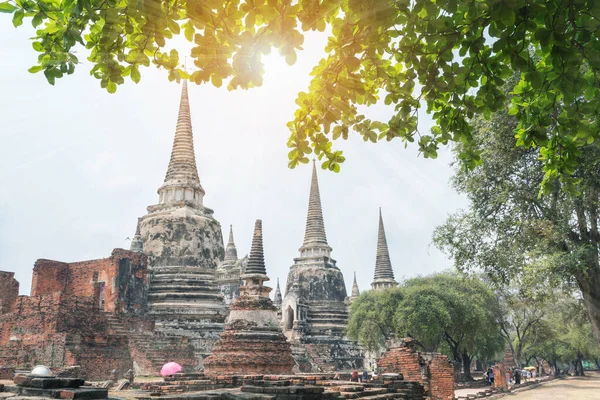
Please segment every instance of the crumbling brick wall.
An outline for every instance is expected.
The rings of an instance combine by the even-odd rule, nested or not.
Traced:
[[[49,335],[57,333],[76,333],[82,335],[101,335],[106,333],[107,327],[107,321],[97,310],[93,298],[69,296],[56,292],[50,295],[40,296],[19,296],[13,308],[13,312],[0,316],[0,345],[7,346],[12,341],[21,341],[24,346],[33,345],[44,341]]]
[[[52,260],[38,259],[34,265],[31,290],[31,296],[41,296],[50,295],[57,292],[64,293],[69,281],[69,267],[67,263]]]
[[[433,400],[452,400],[454,397],[454,368],[446,356],[436,353],[420,353],[414,347],[414,343],[412,339],[408,338],[403,340],[399,346],[388,349],[381,357],[378,362],[378,367],[382,368],[385,372],[394,373],[401,373],[405,380],[420,382],[424,387],[427,398]]]
[[[429,386],[430,390],[431,399],[437,399],[450,400],[454,399],[454,381],[455,375],[454,368],[447,356],[436,353],[429,364],[430,380]]]
[[[42,259],[36,261],[33,274],[31,296],[47,295],[57,292],[80,297],[92,297],[96,299],[98,307],[107,312],[128,312],[140,314],[146,311],[146,293],[148,284],[147,263],[146,256],[142,253],[119,249],[114,249],[110,257],[101,259],[69,263]]]
[[[0,271],[0,315],[10,313],[18,296],[19,290],[19,285],[18,281],[14,277],[14,272]]]
[[[88,379],[105,379],[109,378],[112,370],[116,368],[118,376],[122,376],[129,369],[133,369],[133,362],[128,347],[128,341],[127,337],[121,336],[101,336],[98,335],[86,337],[79,336],[69,337],[65,345],[65,360],[64,365],[76,365],[81,366],[82,371]]]
[[[497,364],[493,367],[494,375],[494,387],[499,389],[502,390],[507,391],[508,389],[508,384],[506,374],[507,369],[504,365],[500,363],[501,364]]]

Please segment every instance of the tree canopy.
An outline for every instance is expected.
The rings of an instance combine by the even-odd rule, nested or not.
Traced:
[[[600,164],[600,149],[594,144],[583,146],[574,161],[575,168],[573,175],[579,182],[579,196],[563,190],[557,183],[548,196],[537,197],[537,189],[544,179],[542,148],[519,148],[514,146],[520,139],[514,137],[513,129],[519,121],[507,111],[498,111],[489,121],[479,117],[473,121],[473,130],[483,162],[472,170],[458,170],[453,182],[458,191],[467,195],[470,208],[450,216],[444,225],[437,228],[434,237],[435,244],[453,258],[456,267],[462,270],[484,271],[489,277],[499,283],[526,282],[530,286],[542,283],[569,289],[577,288],[581,291],[596,338],[600,341],[600,265],[598,257],[600,242],[599,222]],[[512,81],[505,90],[509,92]],[[460,157],[460,148],[455,157]]]
[[[439,146],[452,141],[462,143],[459,160],[470,169],[481,162],[481,152],[468,120],[478,115],[486,116],[505,107],[506,95],[501,89],[505,79],[518,72],[521,78],[515,89],[510,113],[516,118],[516,147],[538,147],[545,174],[543,182],[546,191],[557,178],[571,187],[578,180],[573,177],[583,147],[598,138],[600,81],[600,0],[297,0],[6,0],[0,3],[0,11],[12,13],[15,27],[27,20],[37,29],[32,48],[41,54],[31,72],[43,71],[51,85],[65,74],[73,73],[78,62],[77,44],[89,49],[88,59],[93,65],[91,73],[111,93],[128,77],[138,83],[141,65],[167,69],[171,80],[187,77],[194,82],[245,89],[262,84],[262,56],[275,48],[293,65],[302,46],[305,32],[315,30],[330,34],[324,57],[314,68],[309,89],[297,95],[297,110],[289,125],[289,166],[308,162],[308,155],[314,151],[324,167],[337,172],[345,156],[331,142],[355,132],[368,141],[400,139],[407,142],[417,142],[423,157],[436,157]],[[180,54],[169,46],[168,38],[182,34],[194,45],[190,55],[194,67],[188,73],[179,67]],[[388,121],[370,120],[361,106],[371,106],[381,100],[394,111]],[[419,131],[418,109],[425,109],[433,118],[435,125],[429,133]]]
[[[425,351],[441,351],[447,354],[458,363],[462,364],[466,379],[470,379],[470,366],[473,355],[488,361],[504,349],[504,344],[497,321],[498,303],[493,291],[479,279],[472,277],[464,277],[449,273],[442,273],[429,276],[410,279],[397,288],[380,291],[369,291],[361,295],[351,305],[347,335],[372,351],[385,347],[386,340],[393,338],[410,337]]]

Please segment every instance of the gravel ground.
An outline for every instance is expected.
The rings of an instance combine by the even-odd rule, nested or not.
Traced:
[[[570,377],[565,379],[561,379],[546,383],[537,388],[523,391],[519,393],[514,393],[508,394],[505,398],[509,399],[522,400],[596,400],[600,399],[600,376],[596,374],[589,374],[589,376],[583,377]]]

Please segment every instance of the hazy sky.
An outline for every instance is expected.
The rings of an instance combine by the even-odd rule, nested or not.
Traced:
[[[0,270],[15,271],[23,294],[29,293],[33,264],[37,258],[74,261],[107,257],[115,247],[130,248],[126,238],[133,235],[138,217],[146,214],[146,206],[158,203],[157,188],[162,184],[169,160],[179,104],[180,86],[167,80],[165,71],[142,69],[142,81],[137,85],[129,81],[112,96],[99,87],[99,81],[89,76],[90,63],[79,65],[74,75],[58,80],[55,87],[48,85],[42,73],[32,75],[26,71],[38,58],[28,39],[34,33],[29,27],[13,28],[8,14],[0,15]],[[206,192],[203,204],[213,209],[226,237],[229,224],[233,224],[239,256],[249,252],[254,220],[262,218],[267,270],[273,281],[280,277],[282,285],[303,241],[311,172],[308,165],[291,170],[287,168],[287,122],[294,116],[296,92],[307,89],[310,70],[322,55],[325,37],[310,34],[295,66],[289,68],[276,53],[268,58],[264,87],[245,91],[228,92],[225,88],[190,85],[189,90],[197,163],[202,184]],[[403,142],[364,143],[358,135],[337,144],[347,157],[339,175],[318,169],[327,238],[349,289],[356,270],[361,291],[368,288],[373,277],[376,246],[378,207],[382,207],[390,253],[396,278],[400,279],[450,268],[451,264],[431,243],[432,230],[466,202],[452,190],[448,183],[452,172],[450,152],[443,150],[437,160],[423,159],[412,146],[405,150]],[[369,108],[366,116],[387,121],[393,110],[384,106]],[[423,118],[421,129],[428,130],[429,122]]]

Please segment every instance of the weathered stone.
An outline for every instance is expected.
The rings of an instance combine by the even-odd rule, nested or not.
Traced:
[[[301,372],[308,368],[315,371],[347,370],[362,367],[362,356],[359,348],[350,342],[345,336],[348,313],[346,301],[347,295],[343,274],[336,265],[336,261],[330,257],[332,248],[328,245],[324,226],[316,168],[313,163],[313,169],[304,242],[299,250],[300,256],[294,259],[294,264],[290,269],[287,279],[286,292],[281,309],[284,334],[292,341],[294,347],[294,356]]]
[[[223,328],[226,315],[226,307],[215,280],[217,267],[224,254],[221,226],[213,216],[213,211],[203,205],[203,199],[205,192],[200,183],[196,166],[193,143],[193,136],[186,81],[184,81],[177,125],[170,162],[163,185],[158,189],[160,203],[148,207],[148,213],[139,220],[139,228],[144,252],[148,257],[152,277],[148,294],[149,314],[155,321],[155,331],[164,335],[186,337],[193,348],[198,368],[202,363],[202,359],[208,355]]]
[[[397,286],[397,282],[395,281],[388,248],[381,210],[381,207],[379,210],[379,217],[378,236],[374,279],[371,285],[373,290],[381,290]]]
[[[262,238],[262,222],[257,220],[255,226],[251,249],[247,267],[242,277],[244,284],[240,289],[241,293],[239,297],[235,299],[230,312],[227,323],[219,341],[215,346],[212,353],[204,362],[206,375],[215,377],[221,375],[238,375],[242,373],[262,372],[269,374],[291,373],[294,363],[290,347],[278,324],[276,309],[269,297],[270,288],[263,285],[263,282],[269,280],[265,269]]]
[[[414,341],[409,338],[403,340],[400,346],[388,349],[381,357],[378,363],[379,367],[387,372],[382,375],[382,379],[389,379],[388,373],[401,373],[406,380],[418,382],[422,384],[426,394],[432,400],[452,400],[454,397],[454,369],[447,357],[438,353],[419,353],[414,347]]]

